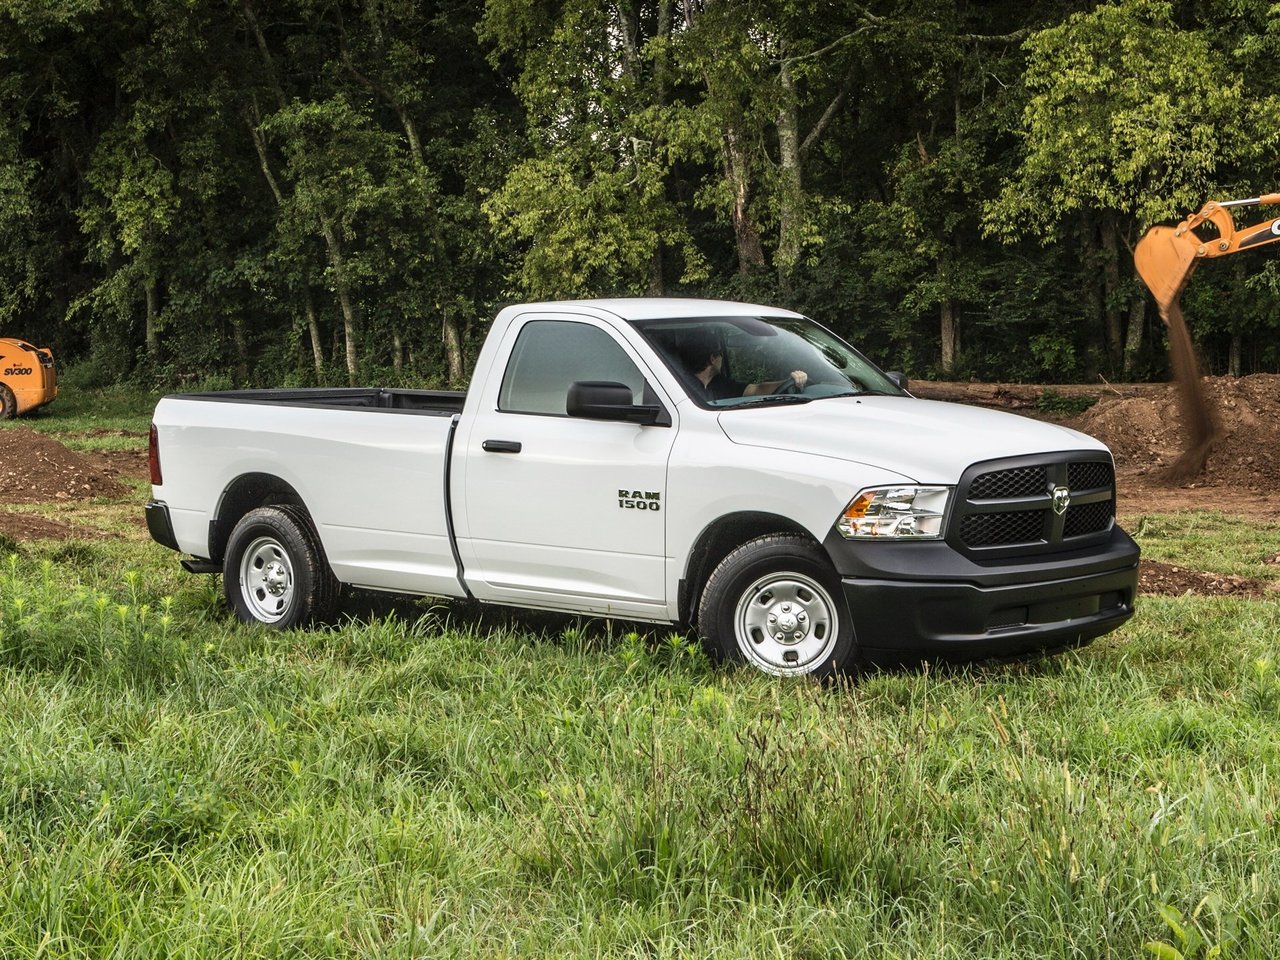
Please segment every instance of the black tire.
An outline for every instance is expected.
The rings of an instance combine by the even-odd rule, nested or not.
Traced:
[[[247,623],[260,623],[279,629],[303,627],[331,617],[341,587],[333,575],[310,519],[301,508],[290,505],[259,507],[247,513],[235,527],[228,541],[223,568],[223,582],[226,599],[238,618]]]
[[[16,416],[17,408],[16,398],[8,386],[0,383],[0,420],[5,420],[12,419]]]
[[[855,666],[856,646],[850,617],[839,578],[820,547],[804,537],[787,534],[773,534],[750,541],[729,553],[709,576],[698,607],[697,626],[714,657],[748,664],[773,675],[827,677]]]

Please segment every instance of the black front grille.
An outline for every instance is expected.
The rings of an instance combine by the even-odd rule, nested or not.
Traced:
[[[1062,535],[1066,538],[1082,536],[1107,530],[1112,522],[1112,507],[1111,500],[1083,504],[1070,507],[1067,511]]]
[[[1094,461],[1074,462],[1068,465],[1068,485],[1072,491],[1082,491],[1091,489],[1110,488],[1114,482],[1114,470],[1110,463]]]
[[[955,513],[948,537],[956,547],[976,557],[1030,554],[1079,546],[1109,533],[1114,516],[1114,468],[1110,459],[1091,451],[1014,458],[976,464],[964,473],[957,494]]]
[[[1029,510],[1004,513],[969,514],[961,519],[960,537],[965,546],[976,547],[1021,544],[1042,540],[1044,527],[1044,510]]]
[[[1047,474],[1044,467],[1029,467],[992,471],[981,474],[974,479],[970,487],[969,498],[974,500],[985,499],[1003,499],[1044,495],[1047,489]]]

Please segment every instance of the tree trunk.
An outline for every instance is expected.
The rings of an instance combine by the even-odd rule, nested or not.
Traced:
[[[800,258],[802,243],[801,237],[802,223],[801,209],[803,193],[801,154],[795,85],[789,61],[784,60],[780,67],[780,79],[783,90],[783,101],[777,119],[781,176],[781,194],[779,204],[779,243],[776,260],[776,266],[781,280],[785,286]]]
[[[317,382],[322,381],[324,361],[317,316],[310,289],[309,278],[304,278],[302,286],[303,305],[310,339]],[[246,118],[262,171],[278,207],[282,208],[285,202],[283,194],[271,168],[263,135],[251,117]]]
[[[1097,275],[1098,257],[1098,231],[1084,225],[1080,232],[1080,261],[1082,268],[1079,274],[1081,282],[1080,294],[1081,318],[1090,352],[1105,353],[1105,343],[1101,334],[1104,329],[1103,316],[1104,308],[1103,291]]]
[[[447,382],[451,387],[460,388],[465,385],[465,373],[462,348],[462,341],[456,318],[450,310],[444,310],[442,317],[442,337],[445,353]],[[393,101],[394,107],[406,133],[413,159],[423,173],[427,173],[427,165],[413,119],[403,105]]]
[[[665,286],[661,245],[653,251],[651,259],[647,295],[651,297],[662,297],[665,293]]]
[[[736,126],[729,124],[724,132],[724,161],[725,175],[730,184],[733,198],[732,219],[738,256],[740,272],[746,274],[765,265],[765,258],[758,229],[752,220],[749,211],[750,187],[747,155]]]
[[[1144,337],[1145,329],[1146,299],[1144,294],[1131,298],[1130,305],[1127,334],[1124,351],[1124,374],[1127,379],[1132,376],[1138,353],[1141,349]]]
[[[346,281],[341,248],[336,234],[328,217],[323,212],[320,216],[320,234],[324,240],[335,275],[338,299],[343,317],[346,361],[349,384],[355,386],[357,377],[357,360],[355,350],[355,314]],[[269,46],[249,0],[241,0],[241,7],[255,39],[266,74],[281,110],[288,104],[277,74]],[[279,205],[283,203],[283,197],[271,173],[265,150],[265,143],[251,118],[250,124],[261,165]]]
[[[447,385],[451,388],[459,388],[463,386],[465,373],[464,368],[460,334],[456,318],[450,310],[445,310],[442,317],[442,337],[444,345],[447,371]]]
[[[343,318],[344,346],[349,386],[356,386],[358,379],[358,363],[355,340],[356,323],[354,310],[345,273],[345,266],[341,252],[341,248],[331,222],[327,216],[321,215],[321,230],[329,253],[331,265],[333,269],[336,291]]]
[[[311,343],[315,372],[318,384],[323,381],[324,362],[319,325],[313,301],[309,289],[304,289],[304,307],[306,315],[309,335]]]
[[[657,29],[656,36],[659,41],[655,54],[653,68],[657,101],[661,106],[666,104],[669,83],[668,79],[670,71],[670,48],[668,40],[672,33],[673,19],[672,0],[659,0],[657,15]]]
[[[955,362],[960,348],[959,323],[954,299],[948,297],[942,301],[940,310],[941,328],[941,365],[943,373],[947,375],[953,375],[955,368]]]
[[[1120,275],[1119,238],[1114,216],[1104,213],[1101,223],[1101,237],[1103,257],[1103,296],[1106,348],[1112,371],[1122,370],[1124,343],[1122,332],[1122,315],[1119,299]]]
[[[393,331],[393,343],[392,362],[394,371],[399,375],[403,369],[403,357],[404,355],[403,344],[400,332],[397,329]]]
[[[144,283],[146,309],[145,320],[145,347],[148,358],[154,361],[158,359],[159,353],[159,343],[156,322],[158,311],[158,285],[155,277],[148,277]]]
[[[1240,333],[1233,331],[1230,338],[1229,347],[1229,375],[1237,378],[1241,376],[1242,364],[1242,338]]]
[[[233,340],[236,351],[236,362],[235,366],[237,386],[244,386],[249,380],[249,352],[242,319],[237,318],[232,321]]]

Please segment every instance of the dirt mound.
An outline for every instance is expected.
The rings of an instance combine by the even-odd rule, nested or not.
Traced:
[[[1266,592],[1267,585],[1266,581],[1231,575],[1197,571],[1161,562],[1143,559],[1140,564],[1139,592],[1143,594],[1174,596],[1186,595],[1260,597]]]
[[[0,464],[0,503],[16,504],[53,502],[103,497],[122,497],[130,490],[88,458],[69,450],[56,440],[26,428],[6,431],[3,436],[5,454]]]
[[[1192,481],[1204,484],[1230,486],[1258,492],[1271,492],[1280,480],[1280,374],[1257,374],[1241,378],[1219,377],[1201,379],[1213,426],[1214,437],[1203,474]],[[1154,480],[1183,453],[1188,435],[1176,389],[1170,384],[1166,390],[1129,396],[1120,391],[1102,394],[1096,404],[1067,424],[1107,443],[1121,469],[1129,468]]]

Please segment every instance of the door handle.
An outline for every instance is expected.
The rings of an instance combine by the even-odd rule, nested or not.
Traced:
[[[487,452],[510,453],[520,453],[523,445],[518,441],[501,440],[486,440],[482,442],[482,450]]]

